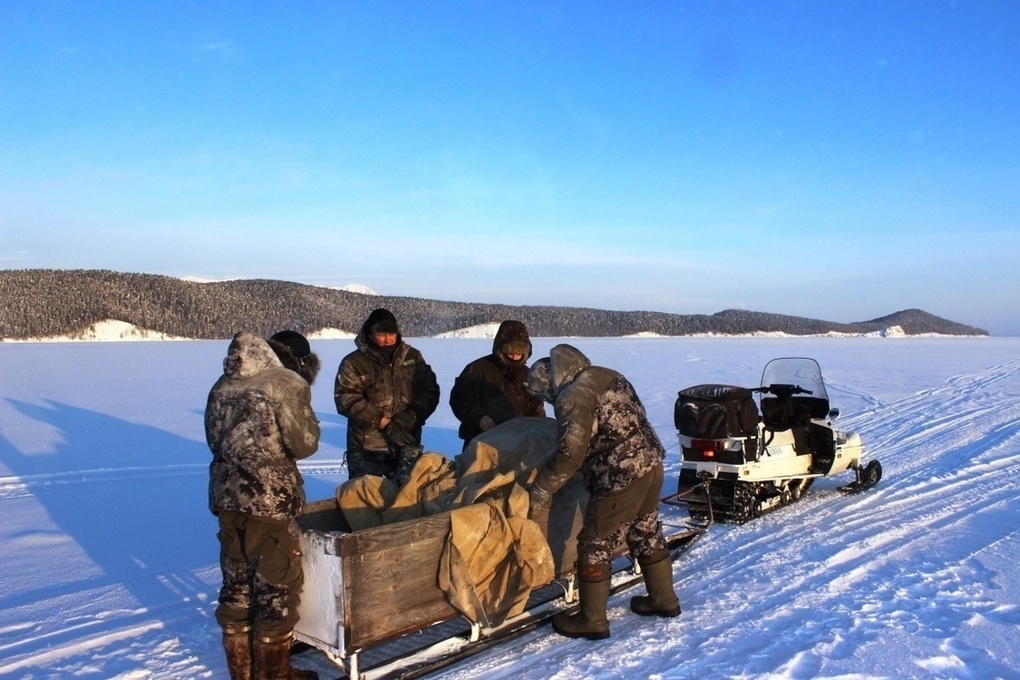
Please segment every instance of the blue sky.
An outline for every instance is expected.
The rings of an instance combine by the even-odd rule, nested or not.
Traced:
[[[381,293],[453,300],[706,313],[738,308],[849,322],[915,307],[1001,335],[1020,335],[1020,7],[1016,2],[497,2],[160,2],[0,0],[0,268],[97,268],[206,278],[261,277],[325,285],[364,284]]]

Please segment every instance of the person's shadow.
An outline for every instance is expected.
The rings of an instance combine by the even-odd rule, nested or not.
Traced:
[[[27,454],[0,434],[0,460],[21,483],[6,494],[30,496],[45,512],[30,511],[7,518],[7,537],[2,553],[23,557],[4,561],[7,569],[22,569],[26,574],[5,574],[4,581],[15,586],[0,594],[0,611],[12,612],[21,606],[46,610],[48,600],[57,612],[72,593],[95,593],[97,597],[115,589],[125,588],[135,601],[137,623],[160,617],[159,612],[170,612],[173,617],[187,616],[188,621],[160,621],[167,628],[209,629],[216,625],[211,613],[218,594],[218,549],[215,520],[208,509],[208,448],[203,441],[192,440],[149,426],[51,400],[40,405],[10,399],[6,400],[18,412],[50,427],[59,437],[48,454]],[[31,655],[80,634],[84,624],[90,635],[102,632],[105,625],[112,634],[124,627],[121,611],[110,617],[104,608],[117,605],[117,600],[78,609],[79,632],[34,630],[42,622],[26,621],[33,634],[6,646],[8,656]],[[82,558],[62,565],[69,549],[63,545],[54,554],[54,562],[42,565],[47,545],[59,544],[61,534],[73,541]],[[129,658],[109,659],[103,671],[112,675],[138,669]],[[179,629],[165,632],[183,643]],[[32,517],[41,518],[37,526],[23,526]],[[209,645],[208,640],[192,641],[199,646]],[[34,667],[44,673],[60,669]]]

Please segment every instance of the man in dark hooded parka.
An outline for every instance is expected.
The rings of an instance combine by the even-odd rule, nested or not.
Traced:
[[[460,422],[458,433],[466,446],[477,435],[513,418],[526,416],[545,417],[544,402],[527,392],[528,367],[527,362],[532,353],[532,344],[525,324],[515,320],[504,320],[500,325],[494,338],[492,352],[469,363],[457,378],[451,392],[449,403],[454,414]]]

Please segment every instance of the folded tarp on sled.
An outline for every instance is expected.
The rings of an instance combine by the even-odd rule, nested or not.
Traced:
[[[356,478],[342,485],[337,492],[337,502],[348,524],[357,531],[449,512],[450,528],[435,566],[437,582],[450,605],[471,621],[492,627],[524,611],[531,590],[552,581],[565,567],[572,568],[575,557],[574,541],[586,496],[578,481],[565,493],[558,494],[551,516],[549,540],[528,517],[528,488],[538,469],[555,450],[557,435],[556,421],[548,418],[518,418],[498,426],[474,439],[454,463],[437,453],[426,453],[418,460],[407,483],[399,489],[391,480],[372,476]]]

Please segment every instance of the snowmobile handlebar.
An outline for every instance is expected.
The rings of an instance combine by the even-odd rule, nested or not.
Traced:
[[[798,385],[788,384],[773,384],[754,389],[753,391],[772,394],[778,397],[785,398],[798,394],[812,394],[812,391],[803,388]]]

